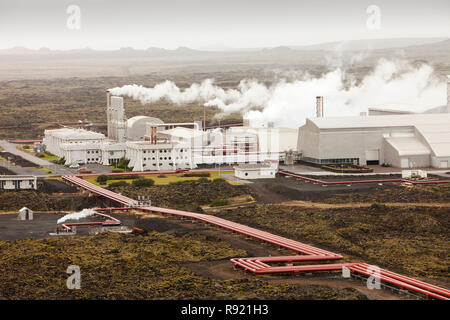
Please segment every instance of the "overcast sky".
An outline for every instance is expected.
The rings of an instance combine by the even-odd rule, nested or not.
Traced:
[[[172,49],[182,46],[198,48],[228,47],[233,48],[272,47],[282,45],[305,45],[333,41],[378,38],[419,37],[450,37],[450,0],[368,0],[312,0],[308,1],[296,0],[133,0],[124,1],[100,0],[38,0],[0,0],[0,48],[10,48],[16,46],[23,46],[33,48],[47,47],[53,49],[66,49],[90,47],[96,49],[115,49],[128,46],[140,49],[145,49],[151,46]],[[369,29],[366,24],[369,15],[366,11],[369,5],[377,5],[381,11],[380,30]],[[66,22],[70,15],[66,12],[69,5],[77,5],[80,9],[80,29],[69,29]]]

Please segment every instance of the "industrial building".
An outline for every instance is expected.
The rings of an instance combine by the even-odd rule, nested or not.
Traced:
[[[60,129],[46,130],[43,142],[47,151],[65,160],[66,165],[77,164],[99,163],[105,165],[110,165],[116,163],[123,158],[130,160],[128,165],[137,171],[192,169],[204,164],[222,164],[259,163],[269,160],[279,160],[286,152],[295,150],[297,146],[298,130],[287,128],[274,128],[272,124],[263,128],[253,128],[247,125],[239,127],[205,129],[201,128],[201,121],[182,123],[164,123],[161,119],[145,116],[136,116],[129,119],[125,119],[125,111],[122,97],[112,96],[107,91],[107,137],[101,133],[75,128],[64,127]]]
[[[82,129],[68,128],[60,128],[62,129],[45,130],[45,135],[43,141],[46,151],[66,160],[66,164],[83,163],[99,163],[101,160],[101,148],[102,144],[105,140],[104,134],[103,134]]]
[[[74,128],[65,128],[53,130],[46,130],[43,142],[47,151],[65,159],[65,164],[86,163],[114,164],[123,158],[130,159],[129,165],[135,171],[192,169],[204,164],[229,164],[262,163],[267,160],[284,161],[289,164],[299,159],[315,165],[348,163],[364,165],[388,163],[393,166],[403,168],[433,167],[438,168],[450,168],[450,81],[447,92],[447,105],[430,111],[442,113],[428,113],[418,114],[393,108],[370,108],[359,116],[341,117],[324,117],[324,104],[323,97],[317,97],[316,106],[316,117],[307,119],[305,124],[298,129],[286,128],[275,128],[271,122],[262,127],[252,127],[244,119],[244,125],[221,128],[203,129],[201,121],[181,123],[164,123],[161,119],[145,116],[136,116],[126,120],[123,97],[111,96],[107,91],[107,137],[100,133]]]
[[[0,190],[18,190],[37,189],[37,177],[35,176],[17,175],[0,175]]]
[[[414,168],[423,167],[450,168],[450,78],[447,90],[447,106],[443,108],[444,113],[428,114],[415,114],[403,112],[397,112],[393,110],[373,112],[366,115],[343,117],[322,117],[319,113],[317,118],[307,119],[305,125],[299,128],[298,151],[303,161],[315,164],[336,164],[347,163],[365,165],[387,163],[398,168]]]
[[[448,168],[450,163],[450,114],[411,114],[406,115],[387,115],[343,117],[331,117],[307,119],[306,124],[299,129],[299,150],[304,161],[319,164],[333,164],[348,163],[365,165],[387,163],[400,168],[435,167],[440,168]]]
[[[278,162],[272,161],[274,162],[269,161],[259,164],[243,164],[239,165],[234,168],[234,174],[236,178],[243,179],[262,179],[275,178],[276,174],[278,170]]]

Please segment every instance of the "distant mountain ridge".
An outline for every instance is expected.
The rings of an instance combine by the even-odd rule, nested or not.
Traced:
[[[380,39],[358,40],[340,41],[310,45],[296,46],[279,46],[264,48],[230,48],[223,50],[201,50],[185,47],[180,47],[173,50],[156,47],[150,47],[146,49],[137,49],[130,47],[123,47],[117,50],[97,50],[90,48],[85,48],[66,50],[54,50],[47,48],[42,48],[35,50],[19,46],[7,49],[0,49],[0,55],[34,55],[63,54],[72,55],[76,54],[85,55],[93,55],[100,54],[104,55],[135,56],[167,56],[180,54],[184,55],[207,54],[215,55],[220,54],[247,53],[260,53],[264,55],[269,54],[292,54],[297,52],[310,51],[350,51],[373,50],[381,50],[399,48],[412,47],[416,48],[434,46],[445,48],[450,48],[450,39],[446,38],[395,38],[391,39]]]

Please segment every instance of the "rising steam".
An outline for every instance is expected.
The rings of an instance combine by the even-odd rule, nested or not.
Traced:
[[[69,214],[66,215],[61,218],[57,221],[57,224],[60,224],[66,222],[64,221],[73,220],[77,220],[85,218],[91,216],[95,214],[95,211],[92,209],[83,209],[82,211]]]
[[[305,122],[305,118],[315,116],[315,97],[319,95],[324,96],[326,116],[357,115],[368,108],[390,103],[412,106],[407,111],[420,112],[433,107],[444,105],[446,101],[446,88],[445,83],[439,80],[436,76],[432,67],[427,64],[422,64],[414,66],[404,61],[395,61],[380,59],[375,68],[358,83],[353,76],[339,67],[319,77],[313,77],[306,72],[299,73],[299,78],[289,81],[281,80],[269,87],[255,80],[242,80],[236,89],[224,89],[214,84],[213,80],[208,79],[199,84],[195,83],[183,90],[170,81],[165,81],[150,89],[136,84],[110,89],[111,94],[130,97],[145,104],[149,104],[163,99],[173,104],[180,105],[197,102],[209,107],[217,107],[222,111],[221,115],[235,112],[239,112],[249,119],[252,124],[256,126],[272,121],[278,126],[297,128]]]

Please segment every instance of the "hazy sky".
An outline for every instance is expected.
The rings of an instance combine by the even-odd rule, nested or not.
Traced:
[[[141,49],[153,46],[171,49],[181,46],[196,48],[225,47],[239,48],[258,47],[270,47],[282,45],[301,45],[355,39],[411,37],[450,37],[450,0],[444,0],[327,0],[219,0],[129,0],[125,1],[99,0],[38,0],[0,0],[0,48],[8,48],[16,46],[25,46],[31,48],[48,47],[52,49],[67,49],[89,47],[96,49],[115,49],[128,46]],[[366,11],[369,5],[377,5],[381,11],[380,30],[371,30],[365,25],[369,15]],[[66,11],[69,5],[78,5],[81,11],[80,30],[72,30],[67,27],[67,20],[70,16]]]

